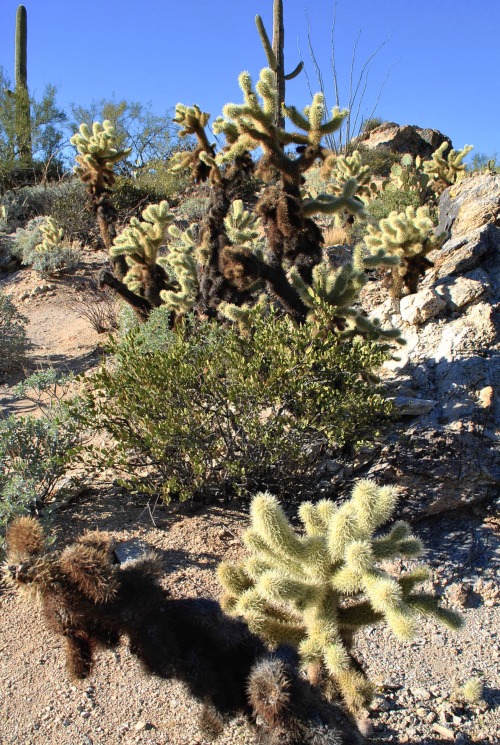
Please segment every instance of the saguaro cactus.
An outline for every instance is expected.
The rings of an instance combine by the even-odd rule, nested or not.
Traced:
[[[17,7],[16,22],[15,51],[15,87],[16,123],[16,138],[19,157],[23,160],[28,161],[32,159],[31,122],[30,104],[27,83],[27,14],[26,9],[22,4]]]
[[[274,73],[275,77],[276,87],[278,94],[278,106],[275,123],[279,127],[284,127],[284,117],[281,111],[281,106],[285,100],[285,81],[292,79],[298,75],[303,68],[302,60],[293,71],[285,76],[284,55],[284,34],[283,11],[283,4],[282,0],[274,0],[273,9],[273,38],[272,47],[260,14],[256,16],[255,21],[266,55],[268,61],[268,65]]]

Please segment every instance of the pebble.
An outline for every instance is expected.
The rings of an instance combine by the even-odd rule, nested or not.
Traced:
[[[432,728],[433,731],[440,735],[443,739],[453,741],[455,740],[455,733],[449,728],[439,724],[434,724]]]

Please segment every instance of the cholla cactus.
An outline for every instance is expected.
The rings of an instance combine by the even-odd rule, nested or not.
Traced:
[[[399,343],[404,343],[397,329],[382,329],[378,320],[371,321],[355,306],[355,302],[367,280],[365,260],[361,247],[354,248],[353,262],[334,269],[327,258],[314,267],[311,286],[304,283],[296,269],[292,268],[290,272],[290,279],[305,305],[309,308],[308,321],[317,325],[324,330],[325,325],[336,330],[338,338],[344,339],[359,335],[367,338],[378,339],[383,338],[393,340]],[[378,264],[391,265],[397,264],[397,258],[384,256]]]
[[[434,191],[438,194],[442,193],[446,188],[462,178],[464,174],[466,166],[462,161],[473,148],[473,145],[465,145],[463,149],[458,151],[451,149],[445,157],[444,153],[449,147],[449,142],[443,142],[441,146],[433,153],[432,159],[424,162],[423,167],[424,172],[431,178]]]
[[[50,217],[47,217],[45,223],[40,228],[43,237],[41,243],[36,246],[35,251],[39,253],[46,253],[62,247],[64,233],[62,228],[59,228],[54,218]]]
[[[167,232],[174,240],[169,246],[169,251],[163,262],[164,267],[173,274],[177,285],[176,289],[170,290],[162,290],[159,295],[167,307],[178,315],[183,314],[192,310],[198,295],[199,287],[195,255],[196,243],[193,232],[193,226],[184,231],[180,231],[175,225],[170,225]]]
[[[39,276],[44,277],[49,276],[64,269],[73,269],[78,265],[80,250],[79,244],[68,245],[64,239],[64,233],[52,217],[47,217],[44,223],[40,227],[40,231],[43,237],[40,243],[36,245],[31,257],[31,262],[34,270]]]
[[[244,209],[244,205],[242,200],[235,200],[231,206],[231,211],[224,221],[228,237],[234,245],[253,245],[258,237],[260,224],[258,218],[252,213]]]
[[[396,257],[399,261],[398,265],[392,271],[392,292],[394,297],[399,297],[405,284],[411,293],[416,292],[418,285],[419,278],[424,275],[426,270],[434,264],[425,256],[432,251],[441,247],[446,237],[445,233],[436,235],[434,225],[430,217],[428,208],[424,206],[416,209],[410,206],[403,213],[391,212],[387,218],[380,221],[379,227],[368,226],[364,244],[375,253],[371,257],[381,259],[384,252],[390,256]]]
[[[251,506],[251,526],[243,536],[250,556],[237,564],[221,563],[218,574],[225,591],[223,606],[231,614],[243,616],[252,630],[274,645],[286,643],[297,647],[303,663],[313,675],[325,670],[351,710],[358,714],[370,701],[373,688],[351,654],[354,633],[362,627],[385,621],[399,639],[411,639],[418,631],[424,616],[432,616],[455,630],[462,625],[462,618],[453,611],[442,608],[437,597],[414,589],[428,578],[428,569],[423,566],[395,577],[383,568],[384,560],[400,557],[415,558],[423,551],[421,541],[412,535],[406,522],[397,522],[387,534],[374,538],[374,532],[393,515],[398,493],[393,487],[379,487],[373,481],[361,480],[354,487],[351,499],[340,506],[328,500],[303,503],[298,512],[304,529],[300,535],[291,527],[276,498],[267,493],[256,495]]]
[[[114,165],[130,153],[131,149],[121,150],[117,147],[116,132],[111,122],[106,120],[101,124],[95,121],[90,129],[85,123],[80,126],[79,131],[69,141],[79,150],[76,159],[78,165],[74,167],[75,172],[86,186],[91,198],[92,208],[96,214],[100,232],[106,249],[110,249],[116,234],[115,225],[117,217],[117,213],[111,202],[110,193],[115,180]],[[115,265],[115,270],[122,278],[126,271],[125,263],[119,260]]]
[[[426,198],[430,177],[423,169],[422,159],[418,156],[414,157],[410,154],[406,154],[402,156],[400,163],[392,165],[390,177],[383,185],[384,190],[393,190],[402,191],[415,194],[418,198],[418,202],[422,204]]]
[[[377,187],[372,178],[372,173],[369,166],[363,165],[360,151],[356,150],[349,156],[332,154],[326,161],[322,169],[321,176],[325,179],[331,179],[327,187],[327,191],[337,196],[342,193],[344,184],[354,178],[357,183],[357,196],[364,201],[369,201],[377,191]]]
[[[71,144],[77,148],[79,154],[75,157],[78,164],[73,171],[96,193],[104,189],[109,189],[114,184],[114,175],[113,168],[116,163],[130,155],[131,149],[121,150],[117,148],[116,132],[111,121],[105,120],[102,124],[94,122],[91,129],[86,123],[81,125],[78,132],[70,139]]]
[[[110,253],[111,257],[124,256],[129,269],[124,278],[124,282],[131,292],[145,296],[151,303],[154,308],[162,304],[160,296],[161,290],[167,289],[168,277],[159,260],[159,251],[161,247],[166,245],[166,234],[167,226],[174,220],[173,216],[169,211],[168,201],[163,201],[158,204],[149,205],[142,211],[142,220],[132,218],[128,227],[124,229],[111,246]]]

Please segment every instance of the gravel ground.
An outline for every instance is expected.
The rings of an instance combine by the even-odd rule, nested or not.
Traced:
[[[496,743],[500,741],[500,676],[499,665],[500,595],[498,579],[500,560],[500,533],[497,520],[487,510],[439,516],[414,527],[429,548],[426,558],[433,571],[432,586],[465,614],[466,627],[457,635],[431,623],[423,623],[421,635],[412,643],[398,643],[384,627],[369,628],[359,637],[358,652],[379,687],[371,713],[373,742],[403,742],[423,745],[452,742]],[[201,744],[196,723],[197,706],[177,683],[145,677],[124,643],[115,651],[101,650],[91,679],[72,684],[64,671],[61,641],[45,631],[38,609],[5,587],[0,599],[0,744],[45,745],[128,745],[132,743],[190,745]],[[210,506],[190,515],[164,507],[153,509],[154,526],[149,511],[114,489],[80,496],[78,501],[53,514],[49,529],[59,545],[86,529],[95,528],[112,531],[125,550],[142,542],[155,548],[165,565],[165,583],[175,596],[219,596],[219,588],[214,571],[220,559],[236,559],[243,552],[239,537],[247,524],[247,506]],[[473,675],[484,679],[484,700],[477,705],[465,705],[456,694],[460,686]],[[233,721],[218,741],[221,745],[253,743],[252,733],[243,721]]]

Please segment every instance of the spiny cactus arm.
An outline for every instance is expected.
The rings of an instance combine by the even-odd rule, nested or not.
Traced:
[[[81,125],[78,132],[70,138],[70,142],[77,150],[79,154],[77,160],[83,168],[98,170],[110,170],[114,164],[127,157],[131,153],[131,148],[123,149],[118,149],[116,131],[109,119],[102,122],[94,122],[91,129],[85,122]],[[79,174],[81,169],[75,168],[75,172]]]
[[[304,216],[310,216],[316,214],[330,214],[345,209],[354,214],[361,215],[364,213],[364,206],[361,200],[355,196],[359,186],[356,179],[351,179],[344,183],[342,190],[336,197],[328,194],[320,194],[314,199],[305,200],[303,204]]]
[[[39,253],[49,252],[54,249],[62,245],[63,237],[64,233],[62,228],[59,228],[54,218],[50,217],[47,217],[45,222],[40,229],[43,236],[41,243],[34,248]]]
[[[250,527],[243,535],[243,541],[245,545],[251,552],[256,554],[260,559],[268,564],[269,568],[287,571],[295,578],[306,581],[307,577],[304,567],[300,560],[285,552],[277,552],[256,529]]]
[[[365,537],[371,536],[375,530],[389,519],[395,509],[398,497],[398,492],[396,488],[389,486],[379,486],[371,480],[367,479],[360,479],[353,488],[351,501],[357,517],[359,533]]]
[[[238,597],[245,592],[254,586],[254,582],[249,576],[242,562],[234,564],[227,562],[222,562],[217,569],[217,576],[226,593],[231,597]]]
[[[320,571],[322,565],[328,561],[327,554],[323,547],[321,542],[314,538],[299,538],[288,522],[284,513],[277,499],[268,493],[260,493],[252,500],[251,513],[253,528],[274,552],[282,556],[302,563],[307,574],[309,570]]]
[[[473,148],[473,145],[465,145],[463,149],[458,151],[451,149],[445,157],[444,153],[449,147],[449,142],[443,142],[441,146],[432,154],[432,158],[424,162],[422,166],[425,173],[435,181],[442,181],[444,185],[450,185],[460,178],[466,167],[462,161]]]
[[[116,238],[110,250],[111,256],[125,255],[130,267],[130,261],[152,267],[156,264],[160,247],[165,243],[165,235],[167,227],[173,221],[174,217],[169,211],[168,201],[164,200],[158,204],[150,205],[143,210],[141,221],[133,217],[128,225]]]
[[[262,574],[256,585],[257,591],[267,600],[271,602],[281,602],[285,601],[290,602],[298,608],[303,609],[318,600],[318,588],[314,585],[299,581],[280,571],[272,570]]]
[[[398,577],[398,581],[402,590],[404,599],[407,600],[408,596],[410,596],[418,585],[428,580],[431,575],[429,567],[425,565],[419,565],[412,570],[405,573]]]
[[[270,41],[261,17],[260,15],[255,15],[255,21],[260,38],[265,52],[269,67],[273,72],[277,72],[277,61]]]
[[[373,569],[363,573],[363,578],[364,589],[374,609],[383,613],[386,621],[397,638],[403,640],[409,640],[416,635],[418,628],[418,618],[415,611],[403,598],[403,592],[398,582],[383,571]]]
[[[454,630],[460,630],[464,625],[464,618],[458,613],[450,609],[444,608],[439,605],[439,598],[429,594],[423,593],[417,593],[407,596],[406,601],[411,608],[423,615],[430,616],[435,618],[445,625]]]
[[[244,209],[244,205],[242,199],[237,199],[231,203],[231,211],[224,220],[227,234],[232,243],[238,245],[252,244],[259,235],[259,219],[251,212]]]
[[[217,166],[213,163],[208,164],[204,162],[201,156],[204,154],[213,159],[215,155],[214,144],[209,141],[205,128],[210,118],[210,114],[202,111],[197,105],[187,106],[178,102],[173,121],[181,127],[179,134],[182,138],[194,134],[198,144],[194,150],[175,154],[170,161],[171,170],[175,172],[189,168],[191,172],[191,177],[195,183],[206,180],[209,176],[214,180],[221,180],[221,175]]]
[[[417,557],[421,555],[423,548],[421,541],[417,538],[410,535],[410,528],[408,524],[402,521],[395,524],[390,533],[373,541],[373,551],[376,558],[379,559],[391,558],[400,555],[408,557]]]
[[[199,288],[196,270],[196,265],[192,257],[184,255],[177,255],[174,260],[172,256],[169,263],[175,274],[180,287],[178,290],[160,290],[160,296],[167,308],[179,314],[187,313],[192,310],[196,302]]]

